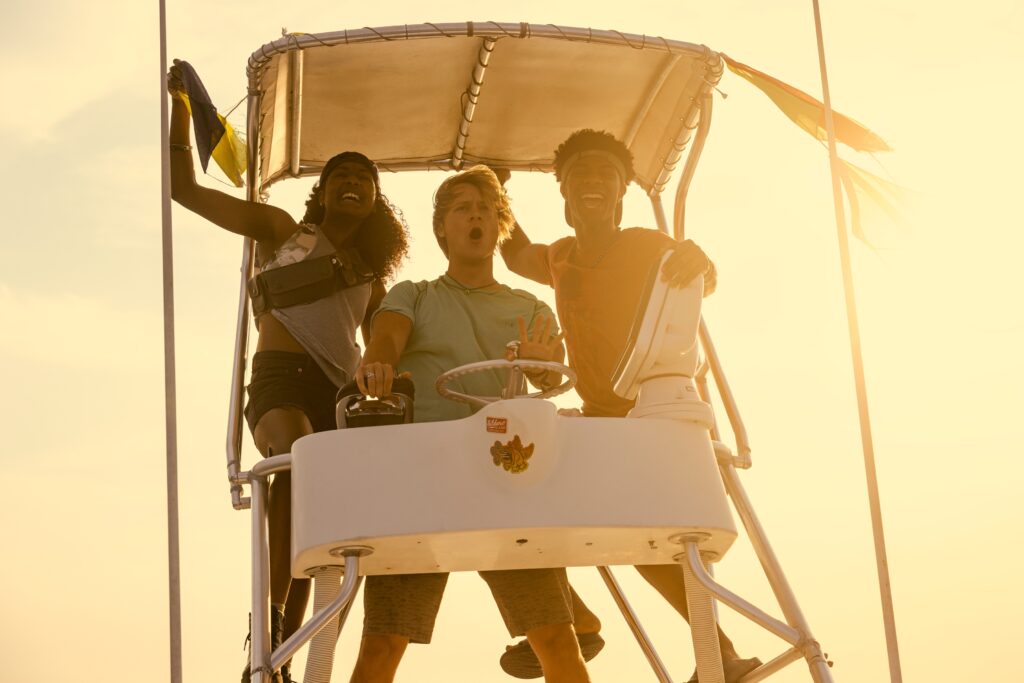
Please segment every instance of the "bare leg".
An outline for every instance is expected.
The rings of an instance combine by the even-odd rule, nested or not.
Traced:
[[[530,630],[525,634],[543,669],[545,682],[550,683],[589,683],[590,680],[572,625],[567,623],[541,626]]]
[[[683,581],[683,569],[678,565],[647,565],[635,567],[645,580],[658,591],[683,618],[689,621],[685,589]],[[723,660],[739,659],[732,641],[718,628],[718,637]]]
[[[305,585],[297,590],[295,598],[289,599],[289,592],[292,582],[290,573],[291,493],[290,472],[283,472],[275,475],[270,487],[268,503],[268,516],[270,563],[270,598],[272,604],[287,605],[285,613],[286,621],[284,637],[290,636],[301,624],[309,591],[308,580],[304,581]],[[306,414],[295,408],[276,408],[269,411],[260,418],[254,431],[254,439],[259,450],[265,457],[290,452],[294,440],[314,432]]]
[[[392,683],[399,664],[409,642],[408,637],[389,635],[364,635],[361,641],[360,648],[350,681],[350,683]]]
[[[292,579],[287,598],[285,612],[285,625],[284,632],[286,638],[296,631],[303,623],[310,592],[311,579]]]
[[[506,646],[506,652],[501,659],[501,665],[508,674],[522,677],[528,673],[531,676],[538,676],[538,667],[542,668],[540,658],[533,649],[532,642],[527,638],[525,642],[520,640],[513,645]],[[582,636],[600,633],[601,623],[597,616],[585,605],[573,587],[569,584],[573,621],[572,625],[574,633]],[[594,657],[603,645],[603,640],[598,643],[589,643],[588,660]],[[579,641],[575,646],[579,649]]]
[[[570,585],[572,601],[573,619],[574,617],[573,626],[576,633],[581,634],[596,633],[600,631],[601,627],[601,623],[599,619],[587,606],[581,599],[573,587]]]

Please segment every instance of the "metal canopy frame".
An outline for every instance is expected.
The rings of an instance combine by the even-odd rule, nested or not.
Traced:
[[[386,171],[457,170],[474,163],[490,163],[514,170],[552,172],[552,150],[571,132],[583,126],[607,130],[626,142],[637,161],[638,183],[649,196],[658,228],[680,239],[684,236],[685,202],[710,127],[713,90],[723,72],[721,55],[702,45],[610,31],[522,23],[470,22],[366,28],[319,34],[289,34],[258,49],[248,61],[248,161],[247,194],[250,201],[265,201],[270,187],[284,178],[317,175],[329,156],[346,149],[359,149]],[[463,74],[450,113],[443,143],[425,152],[399,154],[386,147],[397,136],[384,119],[332,142],[329,151],[320,150],[311,142],[325,131],[316,124],[322,102],[312,95],[318,88],[310,74],[331,61],[335,69],[343,69],[348,58],[381,45],[452,48],[458,44],[470,58],[448,64],[401,62],[421,74],[440,72]],[[699,556],[696,538],[679,538],[682,552],[676,558],[683,568],[690,594],[716,598],[778,636],[790,647],[742,679],[747,683],[762,680],[796,660],[805,659],[815,683],[831,683],[831,673],[738,478],[737,470],[752,466],[745,428],[705,323],[701,322],[700,341],[704,359],[696,378],[702,399],[711,403],[707,374],[712,376],[736,441],[736,455],[722,440],[717,425],[711,433],[722,478],[786,620],[773,617],[716,583],[703,566],[711,559]],[[243,251],[227,441],[227,464],[233,507],[252,510],[252,636],[253,678],[259,683],[340,613],[342,622],[358,586],[359,551],[343,557],[345,580],[334,598],[282,646],[272,653],[269,638],[266,511],[267,476],[290,467],[289,454],[263,460],[248,471],[241,470],[242,406],[250,318],[246,283],[252,273],[255,245],[246,239]],[[570,108],[571,114],[522,128],[501,128],[500,140],[488,134],[486,116],[501,108],[491,105],[514,44],[568,45],[598,55],[613,50],[621,62],[642,52],[650,57],[628,117],[599,106],[622,85],[613,79],[593,78],[601,60],[585,58],[574,62],[593,87],[606,89],[591,101],[565,98],[563,81],[534,78],[536,89],[526,97],[550,97]],[[670,683],[671,679],[608,567],[600,567],[601,575],[660,681]],[[680,160],[689,148],[675,194],[671,229],[660,198]],[[701,676],[721,677],[721,668],[707,664],[708,658],[697,656]],[[399,135],[400,146],[419,140]],[[243,498],[243,485],[251,485],[251,498]],[[424,111],[424,121],[433,121],[434,113]],[[713,626],[714,618],[709,611],[704,621]],[[418,136],[420,124],[406,135]]]

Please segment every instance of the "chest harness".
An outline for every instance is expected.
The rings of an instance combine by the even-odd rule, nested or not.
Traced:
[[[370,282],[374,279],[373,273],[353,247],[339,249],[334,253],[267,270],[257,274],[248,281],[247,288],[252,302],[254,318],[269,311],[313,302],[331,295],[336,292]]]

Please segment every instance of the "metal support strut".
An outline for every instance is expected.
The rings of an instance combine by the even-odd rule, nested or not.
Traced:
[[[496,43],[494,38],[484,38],[478,54],[477,63],[474,67],[470,85],[466,91],[461,121],[452,160],[453,169],[461,170],[466,145],[488,64]]]
[[[598,570],[607,587],[640,647],[651,666],[660,683],[673,683],[665,665],[660,658],[652,642],[640,623],[635,612],[623,593],[621,588],[608,566],[599,566]]]
[[[706,560],[697,554],[696,545],[698,538],[684,537],[679,541],[685,544],[687,551],[692,550],[696,557],[687,558],[678,556],[676,560],[682,566],[688,612],[698,676],[700,683],[725,683],[717,625],[712,594],[696,577],[697,567],[704,573]]]
[[[291,456],[287,454],[263,459],[248,474],[251,491],[251,542],[252,546],[251,627],[251,683],[271,683],[273,673],[290,660],[299,649],[330,624],[337,623],[337,618],[351,602],[360,585],[359,559],[371,550],[362,546],[339,548],[335,554],[343,560],[343,569],[338,567],[330,568],[336,579],[340,569],[344,577],[335,595],[300,628],[275,650],[271,652],[269,606],[269,552],[266,503],[268,491],[267,479],[271,474],[291,469]],[[328,635],[332,652],[337,631]]]

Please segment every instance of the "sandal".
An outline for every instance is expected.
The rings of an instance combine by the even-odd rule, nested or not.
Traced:
[[[543,676],[543,670],[527,639],[524,638],[514,645],[507,647],[505,652],[500,659],[500,666],[505,672],[514,677],[522,679],[539,678]],[[585,661],[590,661],[599,653],[604,646],[605,642],[599,633],[576,634],[581,652]]]
[[[275,649],[280,646],[283,639],[284,623],[284,613],[278,608],[271,606],[271,648]],[[290,673],[290,666],[286,664],[281,667],[280,672],[275,672],[271,679],[275,683],[293,683]],[[251,666],[248,662],[244,668],[241,678],[241,683],[250,683],[251,679]],[[250,617],[250,634],[246,636],[245,647],[251,642],[251,614]]]

